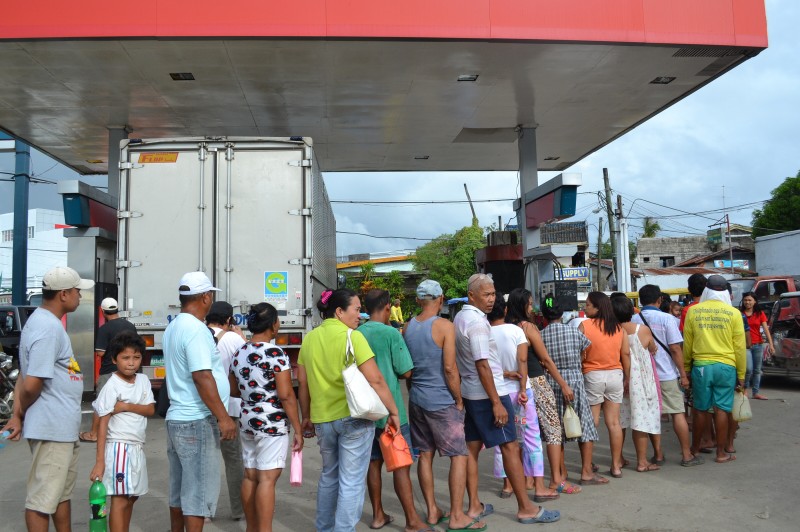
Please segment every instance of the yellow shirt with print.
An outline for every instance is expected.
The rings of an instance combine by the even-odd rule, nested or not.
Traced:
[[[741,312],[734,307],[719,301],[710,300],[688,307],[684,328],[684,357],[685,371],[689,372],[692,365],[704,365],[712,363],[722,363],[735,367],[737,372],[737,379],[744,380],[746,370],[746,340]]]

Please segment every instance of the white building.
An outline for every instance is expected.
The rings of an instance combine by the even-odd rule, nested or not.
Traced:
[[[60,211],[45,209],[29,209],[28,214],[28,243],[27,286],[29,290],[41,290],[41,278],[51,267],[67,264],[67,239],[63,235],[63,228],[56,228],[57,224],[64,225],[64,214]],[[0,292],[10,291],[12,284],[12,265],[14,213],[0,214],[0,279]]]
[[[759,275],[765,276],[784,275],[800,275],[800,263],[797,250],[800,246],[800,229],[756,238],[755,245],[756,262]]]

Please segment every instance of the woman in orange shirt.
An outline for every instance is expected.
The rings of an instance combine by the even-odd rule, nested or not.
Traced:
[[[580,324],[579,328],[592,344],[584,350],[582,366],[584,377],[585,389],[592,412],[595,426],[599,426],[599,418],[601,407],[609,435],[612,462],[609,474],[615,478],[621,478],[621,456],[623,437],[620,421],[620,408],[624,392],[627,386],[630,366],[630,353],[628,339],[615,316],[609,297],[601,292],[590,292],[587,297],[585,313],[588,318]],[[580,481],[583,484],[604,484],[609,481],[597,474],[593,479]]]

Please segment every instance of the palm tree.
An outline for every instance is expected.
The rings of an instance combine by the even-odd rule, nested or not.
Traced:
[[[642,238],[651,238],[656,237],[657,233],[662,229],[659,223],[651,217],[645,217],[643,224],[643,231]]]

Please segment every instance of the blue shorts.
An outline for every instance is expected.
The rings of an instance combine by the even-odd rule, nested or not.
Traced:
[[[503,395],[500,399],[508,414],[508,421],[502,428],[496,425],[493,413],[491,399],[472,400],[463,398],[466,413],[465,420],[465,438],[466,442],[475,441],[482,441],[485,447],[489,448],[509,442],[515,442],[517,438],[514,420],[514,408],[508,395]]]
[[[731,412],[733,406],[734,390],[737,382],[736,367],[721,363],[713,363],[708,365],[693,367],[691,374],[693,401],[693,407],[699,411],[707,411],[714,407],[726,412]]]
[[[169,507],[180,508],[184,516],[214,517],[220,490],[221,461],[220,434],[216,420],[212,415],[203,419],[191,421],[167,420],[167,450],[169,465]]]
[[[380,447],[380,437],[383,433],[385,429],[375,427],[375,435],[373,439],[370,461],[378,460],[383,460],[382,453]],[[409,424],[402,424],[400,428],[401,434],[408,444],[409,449],[413,448]]]

